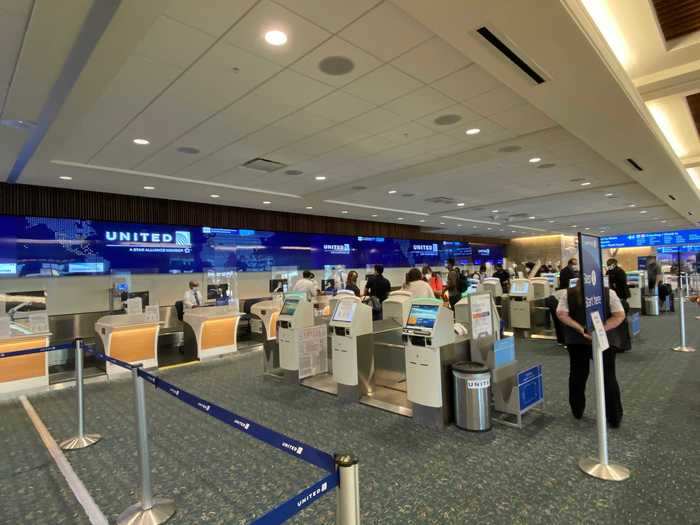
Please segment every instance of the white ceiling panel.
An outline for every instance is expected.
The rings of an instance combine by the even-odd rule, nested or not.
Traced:
[[[556,123],[540,111],[529,104],[525,104],[491,115],[491,119],[503,127],[520,134],[526,134],[556,126]]]
[[[465,56],[437,36],[435,36],[395,59],[392,64],[402,71],[426,83],[431,83],[467,66],[471,63]]]
[[[336,91],[306,107],[306,109],[309,113],[327,118],[337,122],[342,122],[367,112],[375,107],[374,105],[347,93],[340,91]]]
[[[411,122],[381,134],[381,136],[393,141],[398,144],[402,144],[428,137],[434,134],[433,131],[426,127],[414,122]]]
[[[495,114],[501,113],[514,107],[526,104],[525,100],[520,97],[507,87],[503,86],[494,89],[465,101],[464,104],[475,112],[485,117],[489,117]]]
[[[297,60],[329,38],[331,34],[312,23],[283,7],[268,0],[264,0],[252,10],[224,38],[231,43],[278,64],[286,66]],[[287,34],[288,42],[282,46],[271,46],[265,40],[265,33],[274,30],[281,31]]]
[[[474,97],[494,89],[502,86],[502,84],[476,64],[473,64],[465,68],[455,72],[435,82],[433,86],[455,100],[464,102]]]
[[[426,86],[416,90],[393,101],[386,105],[385,109],[404,117],[412,119],[416,119],[454,105],[454,101],[431,87]]]
[[[249,9],[255,4],[257,0],[207,0],[203,1],[181,0],[171,0],[165,15],[198,29],[218,38],[232,26]]]
[[[380,0],[277,0],[275,1],[332,33],[336,33],[359,17],[374,6],[378,4]]]
[[[306,55],[292,66],[294,70],[315,79],[337,87],[343,86],[373,70],[380,66],[381,62],[367,53],[338,37],[333,37]],[[320,69],[321,60],[334,57],[343,57],[351,60],[355,67],[349,73],[339,75],[327,74]]]
[[[4,127],[0,126],[0,179],[4,181],[9,173],[14,164],[16,159],[20,152],[24,143],[28,139],[28,134],[26,130]]]
[[[300,108],[320,99],[331,92],[333,88],[327,85],[295,72],[287,69],[282,72],[260,87],[256,93],[258,97],[272,101],[277,104],[286,104],[296,108]]]
[[[214,43],[215,39],[212,35],[207,34],[186,24],[165,16],[161,16],[156,21],[136,49],[134,54],[142,56],[181,68],[187,68]]]
[[[383,104],[417,89],[423,85],[420,82],[394,68],[388,64],[347,85],[343,90],[369,102],[379,105]]]
[[[6,11],[0,6],[0,49],[3,49],[0,53],[0,116],[1,118],[6,95],[10,84],[24,35],[28,14],[19,8],[27,6],[21,4],[31,4],[30,0],[25,2],[18,2],[17,10]]]
[[[382,108],[375,109],[363,114],[348,121],[348,125],[372,135],[386,131],[399,125],[406,122],[407,119]]]
[[[433,36],[425,27],[390,2],[385,2],[370,11],[339,34],[347,40],[384,61],[389,61],[414,47]]]
[[[260,153],[260,148],[256,145],[249,144],[245,140],[241,140],[222,149],[211,155],[206,157],[178,172],[176,176],[181,177],[205,180],[211,179],[226,171],[233,169],[254,158]]]

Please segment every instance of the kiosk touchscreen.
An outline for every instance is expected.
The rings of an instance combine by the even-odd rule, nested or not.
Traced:
[[[531,329],[531,306],[530,302],[534,297],[530,281],[526,279],[515,279],[511,281],[511,286],[509,294],[510,317],[511,327],[515,329]]]
[[[298,382],[299,361],[300,347],[303,343],[303,339],[300,334],[303,329],[314,326],[314,317],[312,305],[304,293],[300,294],[288,294],[279,313],[277,334],[280,358],[280,366],[286,378],[292,382]]]
[[[502,284],[500,279],[492,277],[486,277],[480,284],[477,288],[477,293],[488,293],[495,298],[500,298],[503,294]]]
[[[370,390],[370,375],[373,368],[372,337],[373,328],[371,307],[362,303],[358,297],[344,297],[337,301],[330,320],[333,368],[333,378],[337,384],[338,398],[344,401],[358,401],[363,395],[367,395]]]
[[[467,359],[467,341],[456,344],[453,315],[452,311],[442,305],[441,301],[430,299],[413,299],[403,332],[403,340],[405,345],[406,365],[406,390],[408,400],[412,403],[413,417],[417,423],[439,429],[443,428],[452,419],[452,411],[450,391],[449,368],[452,363]]]

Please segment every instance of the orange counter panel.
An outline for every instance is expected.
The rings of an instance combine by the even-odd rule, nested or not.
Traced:
[[[136,362],[155,358],[154,351],[157,326],[149,326],[151,327],[129,328],[114,330],[111,336],[110,351],[111,356],[126,362]]]
[[[229,317],[231,318],[213,319],[206,320],[203,324],[202,329],[202,336],[201,349],[203,350],[225,346],[236,345],[236,334],[239,317]]]
[[[24,356],[20,356],[0,359],[0,382],[5,382],[40,377],[46,374],[46,353],[39,353]],[[20,342],[8,342],[0,343],[0,352],[10,352],[42,347],[46,346],[47,342],[45,337],[41,337],[34,339],[27,339]]]
[[[279,312],[274,312],[271,314],[270,321],[269,338],[276,338],[277,336],[277,321],[279,316]]]

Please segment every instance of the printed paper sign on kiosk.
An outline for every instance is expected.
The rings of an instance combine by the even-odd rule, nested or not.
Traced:
[[[591,319],[593,323],[594,329],[594,337],[596,337],[598,345],[597,347],[599,351],[603,351],[609,348],[609,344],[605,329],[599,313],[600,312],[595,311],[591,313]]]

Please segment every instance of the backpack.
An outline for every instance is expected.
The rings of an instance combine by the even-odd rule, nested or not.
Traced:
[[[458,276],[458,280],[459,288],[460,292],[463,293],[467,292],[468,288],[468,280],[466,276],[461,272],[460,272]]]

